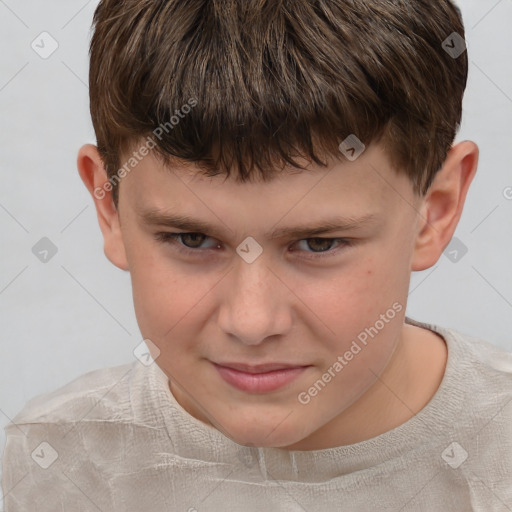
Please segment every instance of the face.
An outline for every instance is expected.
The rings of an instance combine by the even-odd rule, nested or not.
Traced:
[[[195,173],[193,167],[168,169],[152,155],[146,156],[121,182],[119,201],[119,217],[126,260],[131,275],[136,316],[142,335],[160,349],[156,362],[170,379],[170,389],[183,408],[200,420],[212,424],[238,444],[272,447],[290,447],[306,439],[314,443],[315,436],[336,423],[337,418],[375,383],[391,358],[402,333],[420,203],[406,177],[395,174],[379,146],[370,146],[356,161],[335,161],[327,168],[309,166],[309,171],[286,172],[271,183],[256,182],[241,184],[221,176],[208,178]],[[187,225],[184,220],[193,220],[203,225]]]

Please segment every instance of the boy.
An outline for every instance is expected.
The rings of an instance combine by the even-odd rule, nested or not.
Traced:
[[[94,200],[108,260],[131,275],[136,316],[148,350],[133,363],[90,372],[52,393],[35,397],[9,424],[2,470],[6,512],[29,511],[370,511],[512,511],[512,355],[482,340],[406,317],[410,273],[435,265],[456,229],[478,161],[478,147],[468,140],[452,146],[460,121],[468,64],[460,12],[448,1],[248,0],[102,0],[95,13],[90,66],[91,113],[98,145],[85,145],[78,153],[78,171]]]

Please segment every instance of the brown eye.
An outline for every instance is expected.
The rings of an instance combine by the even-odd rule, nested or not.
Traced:
[[[333,257],[350,248],[355,245],[356,241],[352,239],[336,238],[306,238],[298,241],[296,245],[301,258],[312,260],[319,260],[326,258]]]
[[[207,236],[199,233],[183,233],[179,235],[183,244],[187,247],[192,249],[196,249],[200,247],[206,237]]]
[[[155,233],[154,237],[157,241],[170,246],[172,250],[177,251],[183,254],[194,256],[204,255],[214,250],[221,249],[220,244],[214,239],[204,234],[192,232],[188,233],[168,232]],[[203,244],[208,243],[209,240],[210,246],[204,246]]]
[[[307,240],[307,244],[309,248],[313,250],[313,252],[323,252],[329,250],[332,246],[335,240],[336,239],[322,238],[311,238]]]

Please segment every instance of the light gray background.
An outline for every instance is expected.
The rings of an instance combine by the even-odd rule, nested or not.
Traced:
[[[114,267],[104,256],[102,238],[92,201],[78,175],[75,158],[80,145],[95,141],[88,108],[88,48],[92,16],[98,1],[72,0],[0,0],[0,40],[2,47],[0,73],[1,172],[0,205],[1,258],[0,263],[0,324],[3,330],[0,345],[0,449],[3,454],[5,440],[3,428],[31,397],[58,388],[86,371],[133,361],[133,350],[142,340],[134,315],[129,274]],[[456,140],[472,139],[481,149],[479,169],[468,194],[466,206],[455,235],[469,250],[456,264],[443,254],[435,267],[412,275],[407,314],[416,319],[455,328],[512,351],[512,30],[512,0],[464,0],[458,2],[463,12],[470,63],[469,81],[464,104],[463,125]],[[48,59],[42,59],[30,46],[43,30],[51,34],[60,46]],[[32,252],[32,248],[42,237],[47,237],[58,247],[58,253],[44,264]]]

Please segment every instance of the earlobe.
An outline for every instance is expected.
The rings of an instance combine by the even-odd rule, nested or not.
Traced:
[[[462,213],[467,193],[477,170],[479,151],[477,145],[470,141],[463,141],[451,148],[443,166],[436,176],[422,203],[422,209],[418,226],[411,270],[418,271],[430,268],[437,262],[452,238]]]
[[[107,174],[96,146],[91,144],[86,144],[80,148],[77,158],[77,167],[81,178],[92,197],[95,205],[98,220],[104,239],[104,251],[106,256],[114,265],[123,270],[129,270],[120,223],[119,213],[115,206],[113,201],[110,183],[107,178]]]

